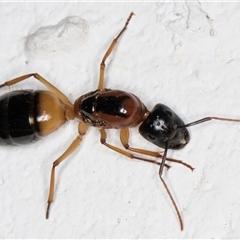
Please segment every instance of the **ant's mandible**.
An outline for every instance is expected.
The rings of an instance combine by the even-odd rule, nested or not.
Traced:
[[[46,136],[55,131],[67,121],[72,120],[76,118],[79,122],[78,129],[78,135],[76,138],[62,155],[54,161],[51,172],[49,194],[47,203],[46,218],[48,218],[51,204],[53,202],[55,179],[55,168],[73,152],[80,144],[89,127],[89,126],[98,127],[100,134],[100,140],[102,144],[111,149],[130,158],[152,163],[160,166],[159,171],[159,176],[172,202],[178,216],[181,230],[183,230],[183,222],[180,213],[167,185],[163,179],[162,174],[164,166],[170,168],[164,161],[167,160],[182,164],[193,170],[191,166],[179,160],[167,158],[167,149],[182,149],[190,140],[188,129],[186,128],[200,123],[214,119],[216,120],[240,122],[240,120],[214,117],[209,117],[187,124],[186,124],[169,108],[162,104],[157,104],[150,113],[140,99],[133,94],[118,90],[105,89],[104,84],[105,62],[113,50],[118,40],[126,29],[129,22],[134,14],[131,12],[123,28],[117,36],[112,42],[105,54],[100,65],[100,73],[98,86],[97,90],[88,93],[81,96],[72,104],[66,96],[54,86],[37,73],[28,74],[11,80],[0,85],[0,88],[13,85],[29,78],[33,77],[47,87],[51,91],[37,90],[25,90],[13,91],[0,96],[0,145],[14,145],[27,144],[36,140],[40,137]],[[129,147],[129,128],[138,126],[140,124],[139,131],[141,135],[149,141],[160,147],[165,149],[163,156],[158,152]],[[126,150],[116,147],[106,142],[107,136],[105,129],[114,129],[112,128],[120,129],[120,139],[122,144]],[[163,158],[161,163],[141,156],[136,156],[131,152],[159,158]]]

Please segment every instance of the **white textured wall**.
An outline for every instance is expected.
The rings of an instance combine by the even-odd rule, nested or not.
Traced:
[[[28,73],[37,72],[42,75],[62,91],[73,101],[79,96],[97,88],[100,61],[110,43],[122,27],[131,10],[136,14],[107,63],[106,76],[106,88],[127,90],[139,96],[150,110],[158,102],[166,104],[179,114],[186,123],[207,116],[220,116],[240,118],[240,3],[219,3],[193,2],[189,3],[51,3],[0,3],[0,82]],[[58,131],[45,139],[34,144],[22,147],[1,147],[0,156],[0,238],[184,238],[240,238],[240,173],[240,124],[213,121],[190,128],[191,140],[187,147],[180,151],[169,151],[168,156],[186,161],[197,169],[193,172],[178,164],[173,164],[171,169],[164,176],[180,209],[184,223],[184,232],[180,231],[178,220],[172,205],[157,175],[158,168],[150,164],[133,161],[107,149],[99,143],[99,135],[97,129],[91,129],[79,149],[57,168],[57,184],[55,198],[52,206],[49,220],[44,219],[48,189],[48,184],[52,163],[66,148],[77,134],[77,122],[69,122]],[[139,135],[136,128],[132,130],[131,145],[148,149],[159,150]],[[9,89],[46,89],[42,85],[31,79]],[[108,141],[120,146],[117,130],[110,130]],[[1,94],[10,90],[6,88],[0,90]]]

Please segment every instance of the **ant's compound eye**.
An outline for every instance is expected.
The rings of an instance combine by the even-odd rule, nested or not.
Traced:
[[[170,117],[171,117],[175,114],[170,110],[165,110],[165,113]]]
[[[155,139],[155,137],[153,135],[149,134],[148,133],[147,138],[149,141],[154,141]]]

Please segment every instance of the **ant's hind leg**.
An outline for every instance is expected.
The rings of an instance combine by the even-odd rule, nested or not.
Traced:
[[[50,181],[49,194],[47,203],[46,218],[47,220],[49,217],[50,206],[53,201],[54,194],[55,176],[55,168],[70,155],[75,151],[82,141],[83,136],[85,135],[88,129],[89,125],[83,123],[79,123],[79,125],[78,130],[79,134],[76,139],[75,139],[64,153],[57,159],[53,162],[53,166],[52,167]]]
[[[30,73],[32,74],[27,74],[13,79],[5,82],[5,83],[0,85],[0,89],[1,88],[5,86],[10,86],[18,83],[27,79],[31,77],[33,77],[40,82],[52,92],[65,104],[69,103],[69,101],[68,99],[62,92],[49,82],[40,75],[37,73]]]

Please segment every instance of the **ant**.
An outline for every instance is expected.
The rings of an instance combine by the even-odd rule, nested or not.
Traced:
[[[100,66],[100,75],[97,89],[81,96],[72,104],[66,96],[58,89],[37,73],[32,73],[15,78],[0,85],[0,88],[13,85],[32,77],[39,81],[51,91],[41,90],[23,90],[13,91],[0,96],[0,145],[16,145],[27,144],[52,133],[62,126],[66,121],[76,119],[79,121],[78,130],[78,135],[63,154],[53,162],[51,171],[49,193],[46,212],[46,219],[49,218],[50,207],[53,201],[55,181],[55,168],[77,149],[90,126],[98,128],[100,133],[100,142],[107,147],[129,158],[152,163],[160,166],[159,171],[159,176],[171,200],[177,214],[180,224],[181,231],[183,228],[183,222],[180,213],[167,185],[162,177],[163,167],[170,168],[165,162],[167,160],[181,164],[193,170],[195,169],[187,164],[179,160],[167,158],[167,149],[181,149],[188,143],[190,139],[187,127],[211,120],[233,121],[240,122],[240,120],[213,117],[209,117],[187,124],[186,124],[169,108],[162,104],[157,104],[150,113],[138,97],[133,94],[119,90],[105,89],[104,84],[105,62],[113,50],[116,45],[118,40],[126,29],[134,13],[131,12],[124,26],[120,32],[110,45],[103,57]],[[164,152],[163,156],[158,152],[129,147],[129,128],[138,126],[140,124],[139,131],[142,136],[159,147],[164,148]],[[125,149],[122,149],[108,143],[106,129],[115,129],[120,129],[120,140]],[[136,153],[159,158],[162,158],[162,162],[156,161],[132,154]]]

